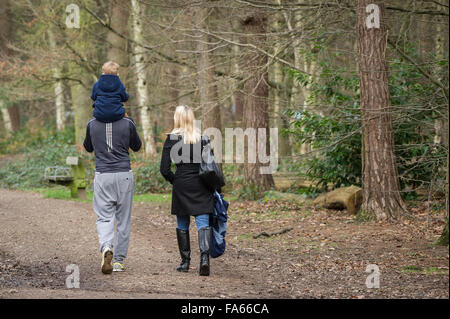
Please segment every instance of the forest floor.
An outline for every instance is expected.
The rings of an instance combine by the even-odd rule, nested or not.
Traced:
[[[191,223],[192,260],[190,273],[179,273],[174,270],[179,262],[175,231],[175,218],[169,214],[170,203],[136,202],[133,209],[130,247],[125,272],[106,275],[101,273],[94,212],[90,203],[86,202],[45,198],[39,193],[0,189],[0,298],[243,298],[449,298],[449,248],[431,244],[439,237],[444,225],[442,216],[427,212],[424,207],[411,210],[415,217],[412,221],[394,224],[371,222],[358,223],[346,211],[328,211],[314,208],[307,204],[301,205],[282,202],[264,202],[234,201],[230,204],[226,254],[211,261],[211,276],[202,278],[198,274],[199,255],[195,225]],[[77,264],[80,272],[80,288],[66,289],[66,266],[70,264]],[[370,263],[379,266],[380,288],[366,288],[366,268]],[[293,229],[278,235],[253,237],[264,232],[278,232],[289,227]]]

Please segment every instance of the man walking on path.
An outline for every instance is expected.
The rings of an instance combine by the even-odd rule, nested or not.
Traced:
[[[101,268],[103,273],[109,274],[113,271],[124,271],[123,263],[128,251],[130,231],[131,215],[134,186],[134,178],[130,167],[129,148],[136,152],[140,150],[142,143],[137,131],[135,124],[130,118],[126,117],[111,123],[104,123],[93,118],[88,123],[83,147],[89,152],[94,151],[96,170],[93,185],[93,207],[97,217],[97,229],[102,257],[102,264]],[[114,220],[116,220],[116,236],[114,236]]]

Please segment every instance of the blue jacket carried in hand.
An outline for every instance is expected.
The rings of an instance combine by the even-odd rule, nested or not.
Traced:
[[[214,195],[214,209],[212,219],[212,236],[210,254],[211,258],[216,258],[220,256],[224,253],[226,246],[225,238],[227,227],[227,221],[228,217],[227,212],[229,203],[223,199],[223,195],[220,195],[216,190],[213,195]]]
[[[105,123],[114,122],[123,118],[125,113],[122,102],[126,102],[128,100],[129,96],[124,86],[120,80],[119,76],[110,74],[102,74],[94,85],[92,91],[91,98],[94,102],[93,105],[94,109],[93,116],[98,120]]]

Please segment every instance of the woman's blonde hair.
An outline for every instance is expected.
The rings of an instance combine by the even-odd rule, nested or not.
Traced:
[[[194,127],[195,116],[193,111],[189,106],[180,105],[182,106],[177,106],[174,115],[174,128],[170,134],[177,134],[183,136],[184,143],[189,144],[193,144],[197,142],[201,139],[201,134],[199,128]]]

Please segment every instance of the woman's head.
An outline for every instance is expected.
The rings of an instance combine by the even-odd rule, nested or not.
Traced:
[[[177,106],[174,115],[174,128],[171,134],[177,134],[182,135],[185,143],[189,144],[193,144],[197,142],[201,139],[201,135],[199,129],[194,126],[195,116],[193,111],[189,106],[180,105],[182,106]]]

